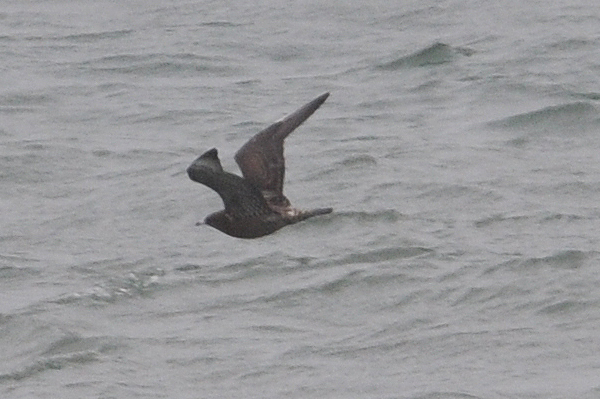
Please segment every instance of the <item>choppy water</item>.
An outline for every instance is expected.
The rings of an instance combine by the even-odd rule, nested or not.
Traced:
[[[264,1],[246,5],[225,2],[147,1],[120,3],[84,0],[64,1],[5,1],[0,12],[0,337],[0,390],[2,398],[409,398],[430,399],[565,398],[590,399],[600,397],[600,228],[600,6],[591,1],[510,1],[300,2]],[[287,142],[286,194],[299,208],[334,206],[335,214],[294,225],[259,240],[237,240],[194,223],[222,206],[217,194],[187,179],[185,168],[202,151],[217,146],[226,169],[237,172],[232,155],[252,134],[326,90],[333,95]]]

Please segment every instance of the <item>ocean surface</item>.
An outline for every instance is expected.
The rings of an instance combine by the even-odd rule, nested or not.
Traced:
[[[444,0],[372,1],[213,1],[3,0],[0,19],[0,398],[213,398],[597,399],[600,395],[600,6],[597,1]],[[297,208],[333,207],[335,213],[288,227],[255,241],[236,239],[195,223],[223,206],[217,193],[188,179],[185,169],[201,153],[216,146],[226,170],[239,173],[232,155],[255,133],[324,92],[332,93],[324,105],[286,141],[286,194]]]

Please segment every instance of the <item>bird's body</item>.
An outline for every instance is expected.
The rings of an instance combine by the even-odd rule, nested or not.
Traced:
[[[187,172],[190,178],[211,188],[221,196],[225,206],[224,210],[206,216],[205,223],[231,236],[242,238],[255,238],[270,234],[289,224],[293,224],[314,216],[332,213],[332,208],[323,208],[305,211],[292,208],[290,203],[283,193],[283,185],[285,169],[283,150],[284,139],[320,107],[330,94],[326,92],[298,110],[255,135],[236,153],[235,157],[244,178],[224,171],[219,160],[217,150],[213,148],[200,156],[188,167]]]

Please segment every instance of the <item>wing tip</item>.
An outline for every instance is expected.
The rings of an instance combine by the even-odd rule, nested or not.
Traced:
[[[322,99],[322,103],[323,102],[330,96],[330,92],[326,92],[317,97],[317,99]]]
[[[200,158],[218,158],[218,150],[215,148],[211,148],[201,155]]]
[[[325,92],[317,97],[309,103],[308,102],[307,106],[313,106],[315,111],[323,104],[330,95],[330,92]]]
[[[198,157],[187,169],[188,176],[195,181],[200,182],[198,177],[198,171],[203,169],[205,170],[207,169],[213,172],[224,172],[218,157],[218,152],[216,148],[211,148]]]

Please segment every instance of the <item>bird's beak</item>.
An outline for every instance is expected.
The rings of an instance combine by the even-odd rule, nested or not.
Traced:
[[[207,224],[206,223],[199,221],[194,225],[199,226]]]

